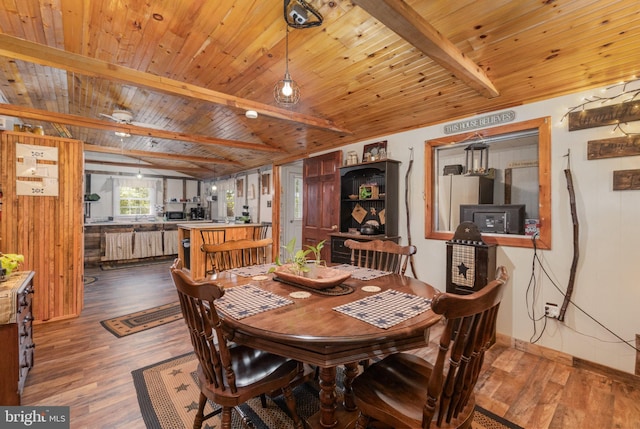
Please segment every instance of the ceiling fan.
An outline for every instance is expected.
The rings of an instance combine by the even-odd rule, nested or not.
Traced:
[[[117,109],[112,112],[111,116],[110,114],[100,113],[100,116],[106,117],[120,124],[138,126],[148,128],[160,128],[156,125],[152,124],[133,121],[133,114],[126,110],[121,109]]]

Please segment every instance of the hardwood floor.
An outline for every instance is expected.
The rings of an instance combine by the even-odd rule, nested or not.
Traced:
[[[118,339],[99,324],[102,320],[175,301],[177,297],[169,276],[170,262],[160,264],[106,271],[87,269],[85,275],[98,279],[85,287],[85,308],[79,318],[36,325],[33,332],[36,345],[35,365],[28,377],[22,400],[22,405],[65,405],[71,407],[71,428],[144,428],[130,371],[192,351],[185,324],[179,321]],[[605,428],[640,429],[640,390],[598,374],[496,344],[486,355],[484,369],[476,389],[477,402],[481,406],[527,429],[566,428]],[[428,357],[435,347],[428,347],[415,352]],[[438,338],[434,331],[431,342]]]

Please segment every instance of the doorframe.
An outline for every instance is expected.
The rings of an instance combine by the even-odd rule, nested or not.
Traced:
[[[280,241],[281,231],[281,226],[282,218],[280,209],[282,201],[283,185],[282,169],[285,165],[296,162],[301,162],[310,156],[303,156],[305,157],[287,159],[273,164],[273,189],[272,212],[272,238],[273,242],[272,247],[272,260],[276,261],[275,258],[280,253],[281,245]]]

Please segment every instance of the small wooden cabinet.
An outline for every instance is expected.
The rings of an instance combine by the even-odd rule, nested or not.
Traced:
[[[3,348],[2,356],[0,360],[0,405],[7,406],[16,406],[20,405],[22,393],[27,376],[34,363],[34,351],[35,345],[33,341],[32,328],[33,316],[32,311],[33,283],[34,271],[17,273],[4,283],[0,283],[0,291],[2,302],[4,308],[11,308],[10,314],[3,314],[10,319],[8,323],[0,324],[0,342]]]
[[[461,222],[452,239],[446,243],[447,249],[447,259],[446,292],[458,294],[469,294],[480,290],[496,277],[496,245],[485,243],[477,226],[471,222]]]

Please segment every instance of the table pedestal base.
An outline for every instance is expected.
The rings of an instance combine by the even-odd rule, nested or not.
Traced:
[[[330,428],[335,429],[341,429],[346,428],[351,429],[355,427],[355,424],[359,414],[358,411],[346,411],[342,405],[343,404],[338,404],[334,414],[335,420],[335,424]],[[309,428],[325,429],[326,427],[321,424],[321,412],[318,412],[307,419],[306,423]]]

